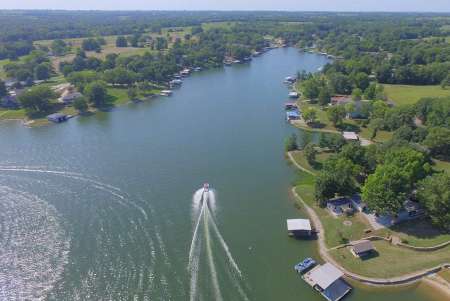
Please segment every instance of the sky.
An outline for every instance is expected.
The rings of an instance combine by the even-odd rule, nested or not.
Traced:
[[[276,10],[299,11],[391,11],[436,12],[450,12],[450,0],[0,0],[0,9],[58,9],[81,10]]]

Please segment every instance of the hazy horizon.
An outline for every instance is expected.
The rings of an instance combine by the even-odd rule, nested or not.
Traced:
[[[17,0],[13,2],[0,3],[0,9],[34,9],[57,10],[105,10],[112,11],[116,10],[168,11],[172,11],[176,10],[181,11],[312,11],[335,12],[425,12],[446,13],[450,12],[450,0],[430,0],[425,2],[422,0],[381,0],[377,1],[363,0],[356,2],[352,0],[317,0],[313,1],[297,0],[248,0],[244,2],[239,0],[218,1],[204,0],[194,0],[190,1],[182,0],[174,0],[170,1],[156,0],[147,1],[143,0],[129,0],[125,2],[116,0],[100,0],[94,1],[80,0],[76,2],[65,2],[58,0]]]

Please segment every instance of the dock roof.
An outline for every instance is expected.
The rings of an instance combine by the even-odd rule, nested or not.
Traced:
[[[333,265],[329,263],[317,267],[310,271],[309,276],[313,283],[317,284],[319,286],[324,290],[326,289],[337,280],[341,278],[344,274],[337,268]]]
[[[301,230],[306,231],[311,231],[311,225],[309,219],[288,219],[287,221],[287,225],[288,231],[297,231]]]

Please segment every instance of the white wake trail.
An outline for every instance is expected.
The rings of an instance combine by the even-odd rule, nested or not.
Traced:
[[[203,212],[204,216],[205,236],[207,248],[207,254],[210,270],[211,271],[212,283],[214,288],[216,300],[223,300],[222,296],[221,295],[220,288],[217,275],[216,268],[213,257],[212,251],[211,240],[211,236],[209,230],[209,225],[208,221],[209,217],[209,210],[207,206],[206,204],[206,209]],[[207,199],[203,200],[205,205],[207,202]]]

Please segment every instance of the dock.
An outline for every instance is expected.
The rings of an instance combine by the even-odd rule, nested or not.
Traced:
[[[338,301],[345,297],[352,289],[342,278],[344,276],[343,272],[330,263],[326,263],[323,265],[318,265],[308,272],[302,276],[306,283],[312,287],[322,295],[326,299],[329,301]]]

